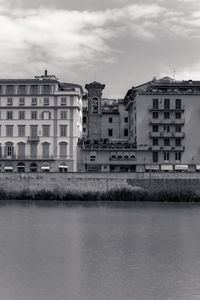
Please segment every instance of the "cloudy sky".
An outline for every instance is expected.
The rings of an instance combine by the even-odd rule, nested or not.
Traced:
[[[194,0],[54,0],[0,0],[0,78],[31,78],[42,73],[46,67],[51,74],[56,74],[62,81],[78,83],[84,85],[89,82],[96,80],[106,84],[105,96],[112,97],[123,97],[130,87],[150,80],[155,76],[159,78],[166,75],[180,79],[200,79],[200,0]]]

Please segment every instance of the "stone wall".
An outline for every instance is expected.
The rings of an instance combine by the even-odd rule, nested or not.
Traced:
[[[39,174],[31,173],[25,173],[21,174],[17,173],[0,173],[0,188],[8,190],[17,191],[25,189],[36,190],[40,190],[44,189],[48,190],[75,191],[75,190],[82,191],[106,191],[110,189],[123,188],[135,189],[140,188],[150,191],[175,190],[192,190],[200,193],[200,173],[153,173],[151,174],[147,173],[143,174],[139,173],[138,174],[134,173],[37,173]]]

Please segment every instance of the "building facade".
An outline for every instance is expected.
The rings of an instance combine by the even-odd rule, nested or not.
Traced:
[[[43,76],[37,76],[33,79],[4,79],[0,80],[0,167],[2,172],[56,172],[77,171],[77,144],[78,140],[82,135],[82,96],[83,92],[81,86],[75,84],[63,83],[53,75],[48,75],[46,70]]]
[[[137,150],[140,147],[146,147],[147,150],[137,151],[136,160],[136,170],[141,171],[198,171],[200,168],[200,133],[199,129],[200,123],[200,81],[176,81],[168,77],[165,77],[159,80],[154,79],[146,84],[133,88],[128,91],[124,100],[125,107],[129,114],[129,128],[130,132],[129,139],[130,143],[134,142],[137,146]]]
[[[80,151],[79,154],[80,162],[78,170],[87,171],[111,172],[126,171],[135,171],[135,146],[133,143],[129,143],[129,128],[128,113],[124,108],[124,104],[122,99],[110,99],[102,97],[105,85],[97,82],[93,82],[89,84],[86,84],[87,94],[85,97],[85,101],[83,113],[83,139],[79,141],[79,147]]]

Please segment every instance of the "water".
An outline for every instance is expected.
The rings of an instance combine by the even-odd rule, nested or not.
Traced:
[[[146,204],[128,204],[121,206],[92,206],[44,207],[12,205],[13,206],[0,207],[0,300],[114,300],[177,300],[195,300],[200,298],[200,206],[191,204],[187,205],[161,204],[154,205]]]

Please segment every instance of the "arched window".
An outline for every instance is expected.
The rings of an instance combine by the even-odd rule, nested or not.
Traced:
[[[67,155],[67,143],[65,142],[61,142],[60,145],[60,157],[65,157],[66,159]]]
[[[17,169],[19,173],[24,172],[25,172],[25,164],[23,162],[19,162],[17,165]]]
[[[92,113],[98,113],[98,98],[94,97],[92,100]]]
[[[49,154],[50,144],[46,142],[45,141],[42,145],[42,154],[43,158],[48,159],[49,158]]]
[[[11,157],[15,156],[14,155],[14,150],[13,143],[11,142],[7,142],[5,146],[5,156],[10,158]]]
[[[30,166],[30,172],[37,172],[37,164],[36,163],[32,163]]]
[[[25,158],[25,143],[21,142],[19,143],[18,144],[18,158]]]

